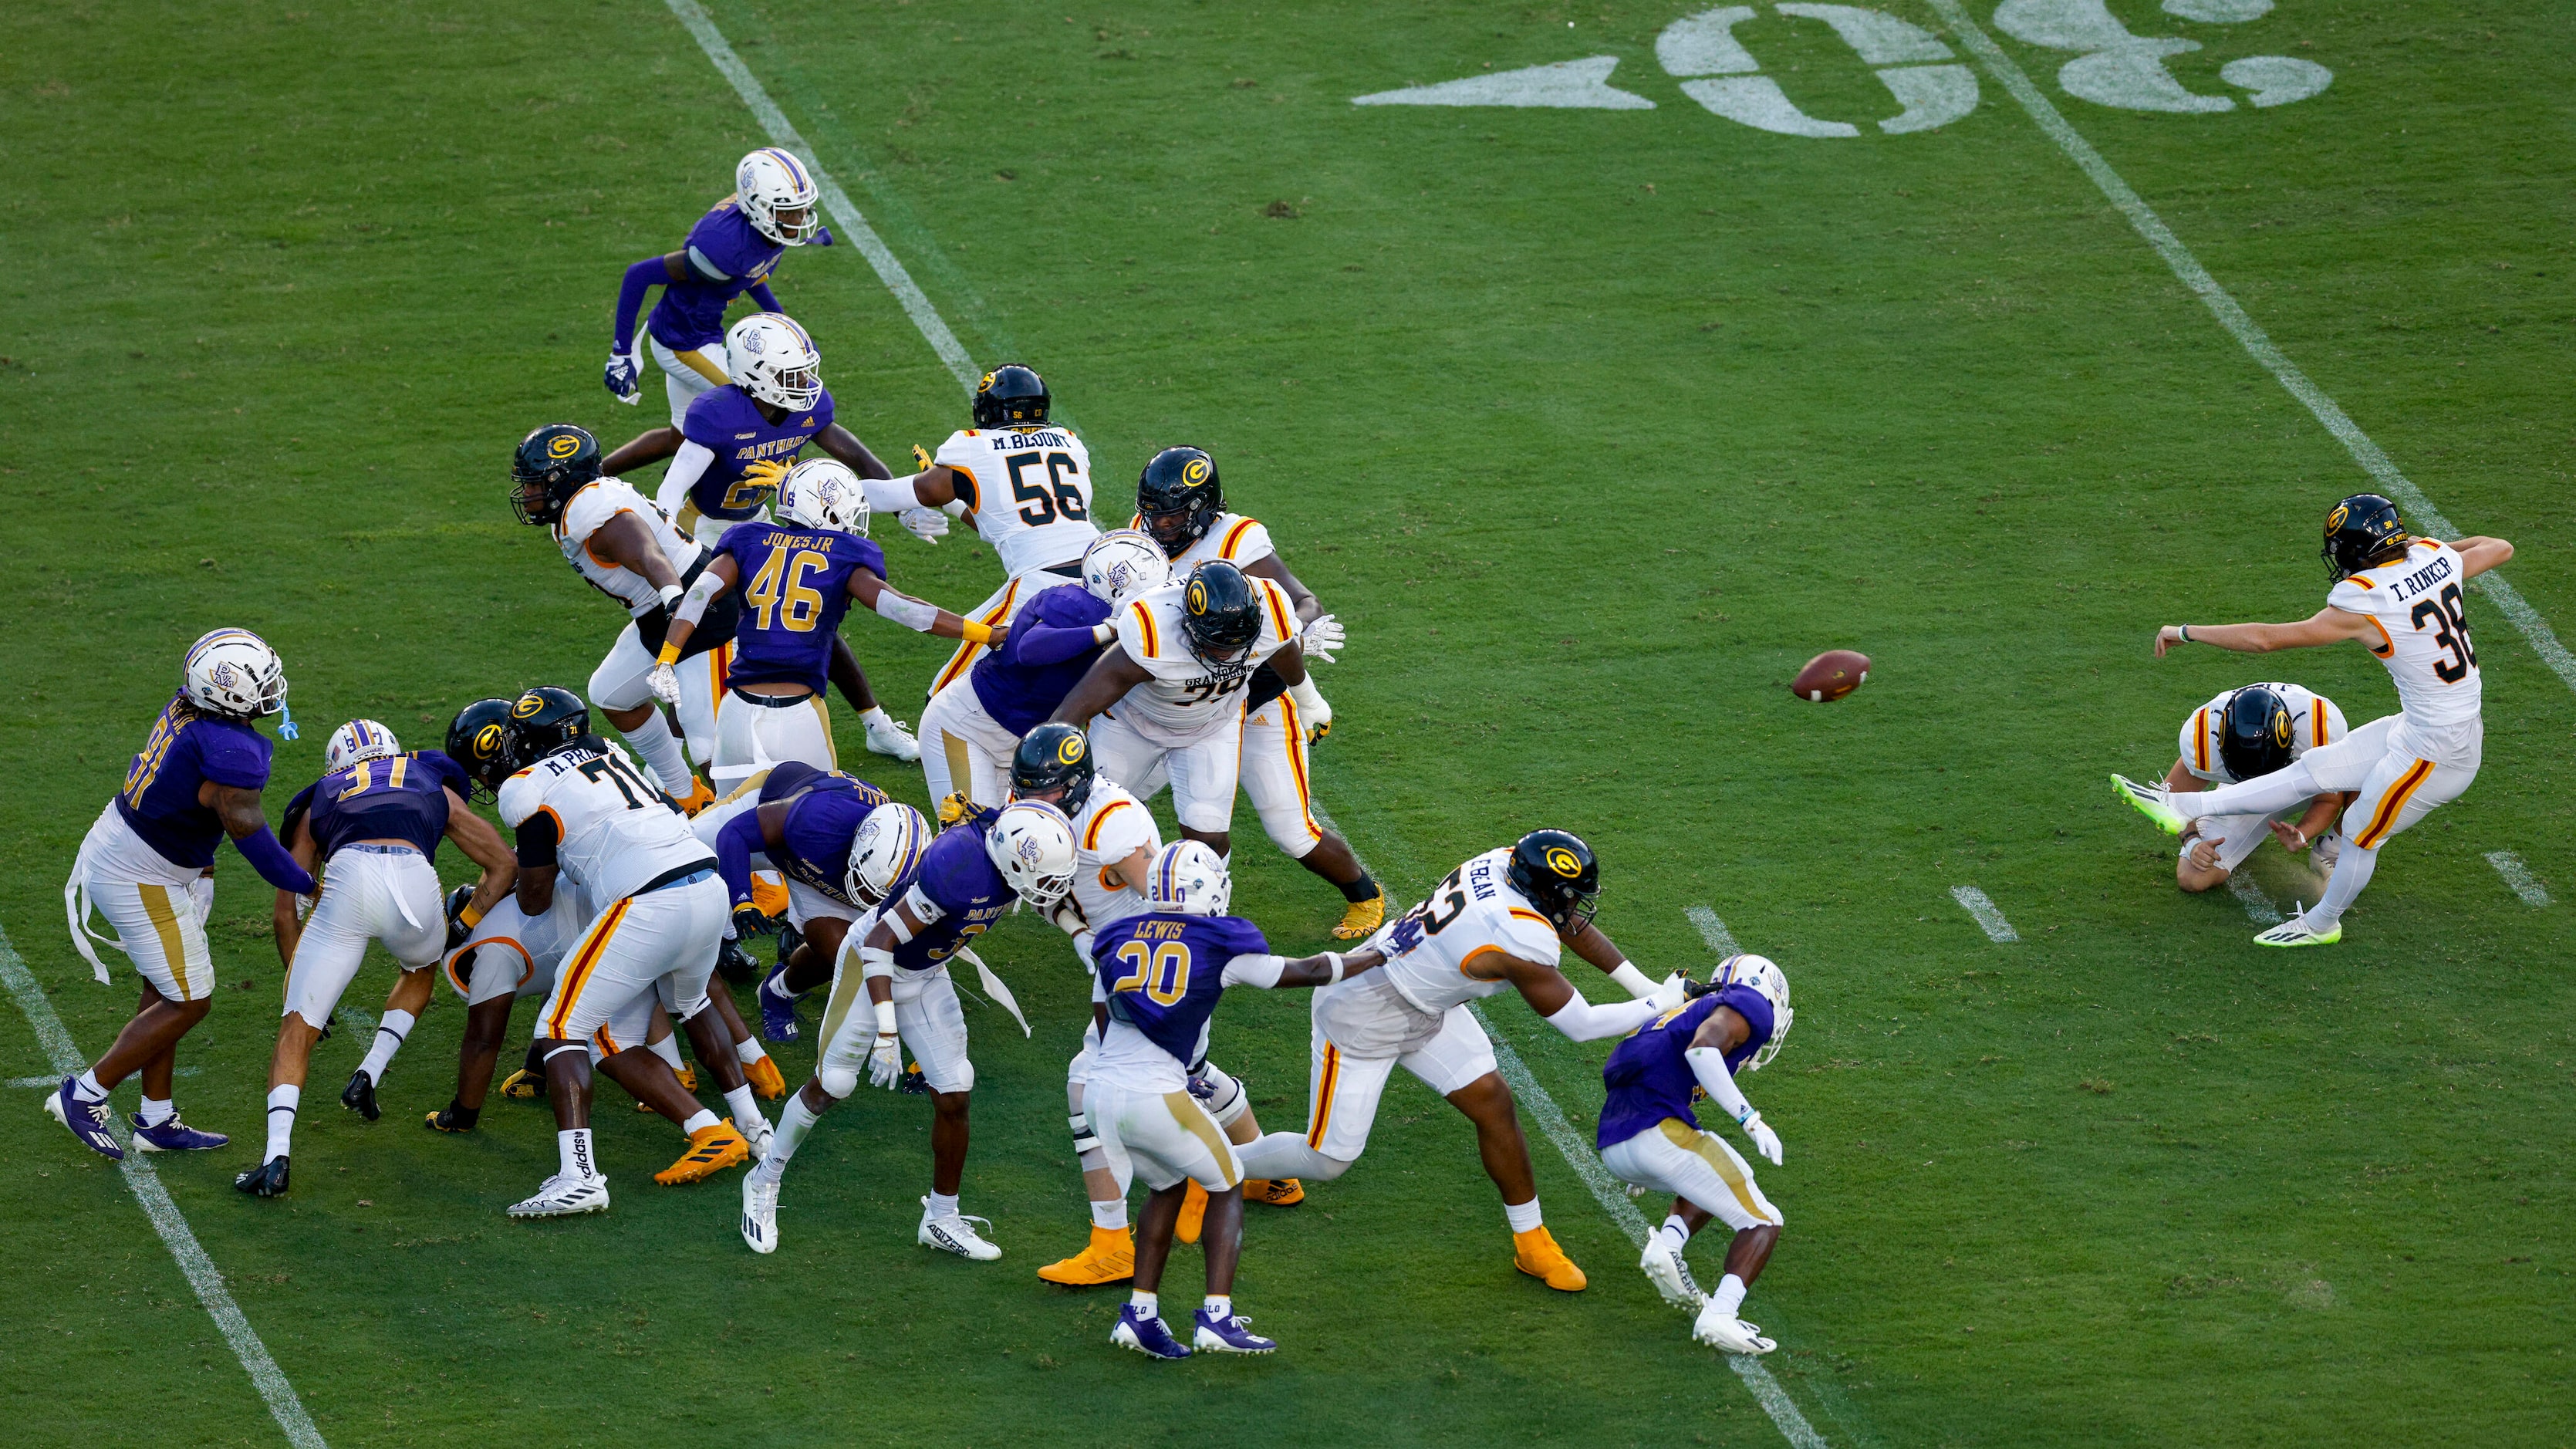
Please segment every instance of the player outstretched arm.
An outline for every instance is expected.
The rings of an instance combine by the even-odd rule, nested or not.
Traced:
[[[1328,952],[1292,959],[1262,955],[1239,955],[1229,962],[1223,977],[1225,986],[1249,986],[1258,989],[1309,988],[1335,984],[1383,965],[1385,958],[1379,951],[1371,950],[1347,954]],[[1276,975],[1270,974],[1272,962],[1277,964]]]
[[[918,632],[999,648],[1008,638],[1009,626],[987,626],[892,589],[882,576],[863,568],[851,572],[846,587],[850,596],[879,615]]]
[[[2448,545],[2462,557],[2464,578],[2474,577],[2509,562],[2514,553],[2513,545],[2502,539],[2483,536],[2469,536],[2452,542]]]
[[[677,427],[663,425],[648,429],[603,458],[600,465],[601,477],[619,477],[635,468],[673,457],[686,441]]]
[[[1543,1018],[1573,1041],[1586,1041],[1627,1034],[1656,1016],[1685,1003],[1687,980],[1676,973],[1650,996],[1602,1007],[1588,1003],[1557,968],[1524,960],[1489,945],[1469,956],[1459,969],[1473,980],[1508,981]]]
[[[1630,993],[1632,998],[1642,999],[1652,996],[1660,989],[1660,985],[1632,964],[1606,935],[1587,920],[1577,932],[1569,936],[1560,933],[1560,937],[1582,959],[1598,968]]]
[[[1778,1137],[1746,1099],[1725,1062],[1725,1054],[1749,1039],[1751,1029],[1745,1018],[1730,1007],[1720,1006],[1701,1025],[1683,1056],[1709,1099],[1732,1117],[1757,1149],[1775,1166],[1783,1163],[1783,1149]]]
[[[2208,645],[2236,652],[2266,653],[2285,648],[2317,647],[2351,639],[2368,639],[2380,633],[2377,625],[2368,616],[2329,605],[2308,619],[2292,623],[2252,623],[2213,625],[2165,625],[2160,628],[2154,641],[2154,656],[2161,658],[2174,646],[2187,643]]]

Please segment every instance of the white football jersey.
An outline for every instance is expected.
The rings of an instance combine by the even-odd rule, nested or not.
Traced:
[[[2202,780],[2220,784],[2238,783],[2221,758],[2220,748],[2225,726],[2225,707],[2235,691],[2223,691],[2184,720],[2180,735],[2180,758],[2189,772]],[[2293,683],[2269,682],[2249,687],[2268,688],[2281,696],[2290,709],[2291,720],[2290,760],[2295,762],[2312,748],[2340,740],[2347,731],[2344,716],[2330,700]]]
[[[2407,720],[2416,729],[2437,735],[2455,727],[2473,725],[2480,720],[2482,683],[2465,610],[2463,558],[2445,543],[2419,538],[2410,545],[2403,561],[2376,566],[2335,583],[2328,596],[2329,606],[2366,616],[2377,628],[2377,641],[2368,645],[2388,669]]]
[[[1072,818],[1077,856],[1073,893],[1094,932],[1148,909],[1135,881],[1112,887],[1102,873],[1141,848],[1153,854],[1163,846],[1157,825],[1147,808],[1130,792],[1104,778],[1096,778],[1082,811]]]
[[[553,527],[554,538],[566,559],[585,580],[628,607],[631,614],[641,616],[660,604],[658,592],[642,575],[623,566],[610,564],[587,548],[589,538],[619,513],[631,513],[641,519],[675,571],[686,576],[706,551],[700,543],[678,531],[667,514],[619,478],[602,478],[586,486],[567,500]]]
[[[1388,961],[1381,969],[1396,992],[1425,1013],[1438,1014],[1464,1002],[1496,994],[1510,984],[1501,980],[1477,980],[1464,969],[1478,954],[1497,952],[1550,967],[1560,961],[1561,940],[1554,926],[1507,882],[1508,846],[1483,853],[1454,870],[1431,891],[1428,898],[1374,936],[1367,945],[1387,953]]]
[[[1154,677],[1130,690],[1109,712],[1154,745],[1178,748],[1206,739],[1240,716],[1251,676],[1269,657],[1297,637],[1296,617],[1283,588],[1265,577],[1247,576],[1261,602],[1261,627],[1240,674],[1220,681],[1196,655],[1182,626],[1187,580],[1183,578],[1138,596],[1115,617],[1118,639],[1125,652]]]
[[[657,878],[692,864],[712,869],[717,862],[677,808],[643,776],[622,749],[605,742],[600,750],[570,749],[548,756],[505,780],[498,794],[498,809],[504,823],[514,830],[539,812],[554,815],[558,829],[558,864],[600,907],[632,894]]]
[[[1226,512],[1217,515],[1208,530],[1171,562],[1174,577],[1184,576],[1196,564],[1211,560],[1223,560],[1242,566],[1273,556],[1276,550],[1268,530],[1258,521],[1236,513]],[[1146,530],[1141,514],[1131,518],[1129,527],[1141,531]]]
[[[1041,425],[994,430],[968,429],[953,434],[937,451],[934,462],[955,470],[969,481],[968,514],[980,538],[996,549],[1006,572],[1014,577],[1038,569],[1076,563],[1099,531],[1091,517],[1092,489],[1087,448],[1069,429]]]

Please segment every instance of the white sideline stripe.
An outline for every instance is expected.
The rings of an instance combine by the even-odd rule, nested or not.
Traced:
[[[2015,943],[2020,939],[2008,920],[1983,891],[1973,885],[1958,885],[1951,888],[1951,894],[1958,904],[1969,913],[1992,940],[1999,943]]]
[[[2020,66],[1971,18],[1958,0],[1929,0],[1932,6],[1961,42],[2114,205],[2245,350],[2344,445],[2363,470],[2410,515],[2419,530],[2445,538],[2459,536],[2447,518],[2356,423],[2283,352],[2144,201],[2066,119]],[[2576,660],[2536,610],[2497,573],[2489,572],[2474,581],[2526,638],[2545,664],[2572,690],[2576,690]]]
[[[145,1155],[131,1150],[119,1165],[127,1183],[203,1305],[235,1353],[289,1442],[299,1449],[327,1449],[327,1445],[287,1379],[225,1287],[222,1274],[211,1261]],[[43,990],[0,929],[0,978],[20,1005],[59,1078],[84,1070],[84,1060]]]
[[[800,146],[829,211],[853,236],[931,346],[971,394],[980,374],[937,310],[816,161],[812,152],[695,0],[665,0],[778,145]],[[1632,1240],[1642,1245],[1648,1227],[1593,1150],[1572,1131],[1561,1110],[1512,1049],[1485,1022],[1500,1068],[1521,1103],[1530,1108],[1567,1162]],[[1727,1355],[1729,1363],[1795,1449],[1824,1449],[1825,1443],[1758,1358]],[[1312,807],[1318,820],[1340,833],[1319,800]]]
[[[2544,886],[2514,853],[2505,851],[2487,853],[2485,858],[2509,887],[2525,904],[2536,908],[2551,905],[2551,898]]]
[[[665,0],[669,9],[684,25],[777,145],[797,150],[813,177],[826,211],[856,245],[962,388],[971,395],[981,377],[964,347],[918,285],[833,178],[824,170],[813,148],[790,123],[696,0]]]
[[[2280,924],[2284,917],[2267,895],[2240,869],[2228,876],[2228,888],[2241,904],[2249,918],[2258,924],[2267,926]]]
[[[39,1075],[8,1079],[4,1085],[11,1088],[59,1088],[60,1075]],[[182,1077],[197,1075],[201,1069],[195,1066],[174,1068],[173,1076]]]
[[[1740,954],[1740,948],[1721,919],[1707,905],[1694,905],[1686,908],[1686,914],[1711,950],[1722,959]]]

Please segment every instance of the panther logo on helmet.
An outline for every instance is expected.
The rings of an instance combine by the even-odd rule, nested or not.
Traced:
[[[239,676],[230,663],[218,661],[212,668],[210,678],[218,688],[233,688]]]
[[[759,332],[753,331],[745,334],[738,346],[743,350],[755,356],[762,354],[765,349],[763,340]]]
[[[1014,853],[1023,864],[1032,867],[1036,866],[1042,854],[1041,844],[1033,837],[1021,836],[1014,847]]]
[[[1578,878],[1582,874],[1583,864],[1572,851],[1560,846],[1548,850],[1545,857],[1547,865],[1559,875],[1569,880]]]

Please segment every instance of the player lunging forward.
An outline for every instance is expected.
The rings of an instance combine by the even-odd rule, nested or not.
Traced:
[[[1183,841],[1161,849],[1146,872],[1143,895],[1147,910],[1106,928],[1092,940],[1096,996],[1109,1017],[1086,1085],[1086,1115],[1122,1191],[1133,1176],[1142,1176],[1151,1194],[1142,1213],[1131,1296],[1111,1334],[1112,1342],[1160,1358],[1185,1358],[1192,1350],[1268,1354],[1277,1343],[1255,1334],[1233,1308],[1231,1293],[1241,1247],[1242,1171],[1235,1152],[1190,1088],[1190,1065],[1204,1057],[1211,1018],[1226,987],[1321,987],[1371,969],[1385,959],[1373,950],[1346,959],[1334,952],[1289,961],[1275,954],[1252,922],[1229,914],[1230,878],[1214,851],[1199,841]],[[1189,1186],[1205,1193],[1206,1297],[1194,1316],[1193,1345],[1183,1346],[1159,1317],[1158,1287]]]
[[[1751,1142],[1775,1166],[1783,1161],[1781,1142],[1735,1083],[1735,1073],[1756,1071],[1775,1056],[1793,1021],[1788,985],[1780,967],[1763,957],[1741,953],[1719,963],[1707,983],[1691,987],[1695,999],[1649,1023],[1614,1049],[1603,1071],[1608,1092],[1595,1137],[1605,1166],[1626,1183],[1675,1196],[1671,1213],[1647,1240],[1640,1266],[1668,1302],[1700,1310],[1694,1337],[1733,1353],[1769,1353],[1775,1345],[1735,1314],[1777,1242],[1783,1218],[1762,1194],[1748,1165],[1721,1139],[1700,1129],[1691,1103],[1700,1091],[1736,1121]],[[1682,1256],[1685,1243],[1713,1216],[1735,1229],[1717,1291],[1701,1294]]]
[[[1313,1003],[1309,1128],[1266,1135],[1240,1153],[1246,1171],[1269,1177],[1338,1178],[1364,1151],[1389,1074],[1400,1064],[1475,1123],[1484,1165],[1502,1193],[1519,1269],[1565,1292],[1583,1289],[1587,1280],[1546,1231],[1525,1139],[1489,1040],[1467,1005],[1510,987],[1571,1041],[1620,1036],[1683,1001],[1683,977],[1655,986],[1591,923],[1600,881],[1591,848],[1567,831],[1541,830],[1472,859],[1449,874],[1421,904],[1373,936],[1367,945],[1387,956],[1387,966],[1363,979],[1318,991]],[[1557,968],[1566,946],[1612,976],[1638,999],[1607,1006],[1590,1005]]]
[[[2163,625],[2153,645],[2159,658],[2176,645],[2195,642],[2249,654],[2357,640],[2383,661],[2397,690],[2402,712],[2372,721],[2280,770],[2244,783],[2187,796],[2113,777],[2116,790],[2170,833],[2180,833],[2197,818],[2273,814],[2328,791],[2356,792],[2341,819],[2344,843],[2320,902],[2254,938],[2261,946],[2315,947],[2340,941],[2340,917],[2370,880],[2380,847],[2433,809],[2460,796],[2475,778],[2482,756],[2481,677],[2464,607],[2467,581],[2510,560],[2514,548],[2501,538],[2469,537],[2450,543],[2408,535],[2396,505],[2378,494],[2348,496],[2328,514],[2321,553],[2333,581],[2325,609],[2297,624]]]
[[[88,1070],[65,1078],[46,1106],[87,1148],[119,1161],[124,1151],[108,1128],[110,1090],[128,1076],[142,1073],[142,1112],[133,1120],[139,1150],[198,1150],[224,1146],[229,1138],[188,1128],[177,1116],[172,1094],[176,1042],[209,1012],[215,982],[204,924],[211,907],[214,850],[227,835],[272,887],[309,895],[316,885],[272,833],[261,810],[261,793],[269,777],[272,746],[253,726],[260,718],[285,715],[287,684],[277,653],[247,630],[225,628],[202,635],[186,652],[181,690],[162,711],[115,795],[85,835],[64,893],[74,944],[104,986],[111,976],[90,943],[89,913],[95,908],[116,934],[97,938],[125,952],[146,982],[136,1011],[111,1046]],[[291,720],[280,733],[293,738]]]
[[[2181,726],[2181,752],[2162,783],[2169,793],[2179,795],[2254,779],[2286,767],[2314,749],[2344,738],[2347,731],[2342,712],[2329,700],[2292,683],[2261,683],[2222,693],[2192,713]],[[2199,893],[2223,884],[2265,840],[2275,838],[2293,855],[2312,849],[2316,869],[2330,871],[2343,843],[2333,824],[2349,801],[2345,793],[2329,791],[2269,816],[2221,817],[2201,821],[2183,835],[2176,862],[2177,884],[2186,892]]]

